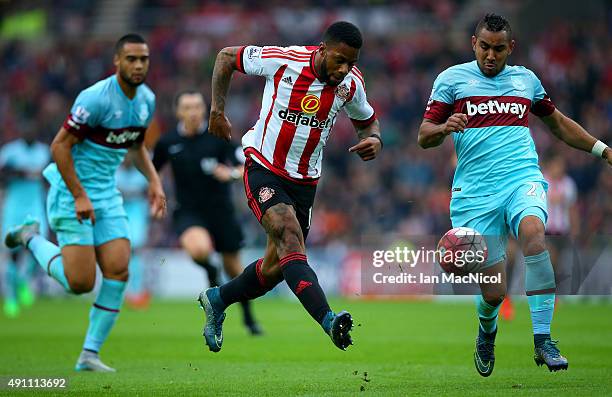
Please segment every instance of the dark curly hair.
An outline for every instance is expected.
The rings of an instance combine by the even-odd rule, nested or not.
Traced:
[[[476,27],[474,35],[478,36],[482,29],[485,29],[491,32],[495,32],[506,31],[509,40],[513,39],[512,38],[512,30],[510,25],[507,19],[502,16],[492,13],[488,13],[479,21]]]
[[[361,33],[359,30],[354,24],[348,22],[340,21],[341,22],[336,22],[329,26],[323,36],[323,40],[326,44],[331,43],[344,43],[353,48],[358,49],[362,48],[363,42]]]

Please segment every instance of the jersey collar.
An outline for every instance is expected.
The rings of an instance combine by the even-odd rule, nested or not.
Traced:
[[[320,76],[316,69],[315,64],[315,56],[317,49],[313,50],[310,57],[310,61],[309,63],[311,71],[316,78],[320,81],[322,81],[320,78]]]
[[[119,95],[129,102],[133,102],[137,97],[140,86],[136,87],[136,93],[132,99],[129,98],[122,89],[118,81],[117,76],[116,74],[112,74],[112,79],[116,89],[119,93]]]

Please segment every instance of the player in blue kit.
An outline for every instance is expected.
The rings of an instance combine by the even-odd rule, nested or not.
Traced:
[[[115,185],[115,173],[128,151],[135,165],[149,182],[148,194],[152,216],[162,217],[166,210],[166,201],[162,186],[143,143],[145,132],[152,118],[155,106],[155,95],[144,83],[149,65],[149,49],[142,37],[134,34],[124,36],[116,43],[114,59],[116,73],[84,90],[78,96],[69,115],[53,141],[51,148],[54,163],[45,168],[44,175],[51,185],[47,198],[48,222],[57,235],[59,248],[38,234],[38,222],[27,222],[7,234],[4,242],[10,249],[22,245],[31,251],[42,268],[70,293],[79,294],[91,291],[94,287],[97,261],[103,276],[101,287],[89,315],[89,325],[82,351],[76,365],[76,370],[112,372],[116,371],[100,361],[98,353],[116,321],[122,303],[127,280],[130,252],[129,229],[121,195]]]
[[[23,134],[22,138],[7,143],[0,150],[0,173],[5,189],[2,217],[2,233],[6,234],[12,228],[22,223],[25,218],[32,217],[41,220],[41,230],[44,234],[47,230],[44,213],[44,188],[42,180],[42,171],[50,160],[49,146],[35,140],[35,127],[29,123],[22,123]],[[7,287],[3,309],[6,316],[12,318],[19,314],[21,306],[30,306],[35,298],[28,284],[36,267],[36,263],[28,256],[26,264],[20,272],[18,265],[22,251],[15,249],[10,251],[5,274]]]
[[[568,362],[549,335],[555,299],[555,276],[544,239],[547,216],[546,193],[548,185],[541,173],[534,143],[529,132],[528,117],[530,112],[541,118],[554,135],[572,147],[590,152],[612,164],[612,150],[585,131],[582,127],[555,108],[535,74],[525,67],[506,65],[507,59],[515,46],[509,22],[501,16],[488,14],[477,25],[471,41],[477,60],[448,68],[437,77],[419,132],[418,142],[424,149],[440,145],[447,135],[452,135],[458,160],[453,183],[450,210],[453,227],[465,226],[475,229],[486,236],[490,255],[482,273],[489,275],[502,273],[502,284],[480,284],[482,294],[477,297],[477,309],[480,324],[474,357],[477,372],[486,377],[492,373],[494,365],[494,343],[497,330],[497,314],[506,292],[504,259],[508,233],[517,238],[525,259],[526,269],[525,284],[533,325],[536,365],[546,364],[551,371],[568,368]]]

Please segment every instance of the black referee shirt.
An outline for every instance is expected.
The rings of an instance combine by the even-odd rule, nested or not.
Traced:
[[[210,135],[206,129],[191,137],[180,134],[178,130],[164,134],[154,148],[153,163],[156,169],[160,170],[166,163],[170,162],[175,184],[176,199],[180,208],[191,209],[205,209],[212,205],[219,205],[220,201],[229,205],[231,204],[229,183],[223,183],[214,178],[213,172],[217,165],[221,163],[230,166],[236,166],[242,164],[238,153],[242,154],[242,149],[230,143]]]

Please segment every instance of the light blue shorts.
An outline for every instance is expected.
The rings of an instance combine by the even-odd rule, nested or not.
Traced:
[[[47,198],[47,214],[50,228],[56,233],[60,247],[68,245],[75,245],[98,246],[115,239],[122,238],[130,239],[129,226],[127,217],[120,193],[108,199],[92,202],[95,210],[96,222],[94,226],[90,220],[84,220],[81,224],[76,218],[74,202],[71,194],[65,189],[52,186],[49,191]]]
[[[467,227],[475,229],[485,237],[488,249],[488,257],[485,268],[505,260],[506,256],[506,248],[509,232],[518,239],[519,226],[522,219],[527,216],[537,216],[546,225],[548,215],[546,195],[548,188],[548,183],[539,181],[537,182],[526,182],[495,194],[480,197],[458,198],[451,199],[450,210],[451,219],[453,227]]]

